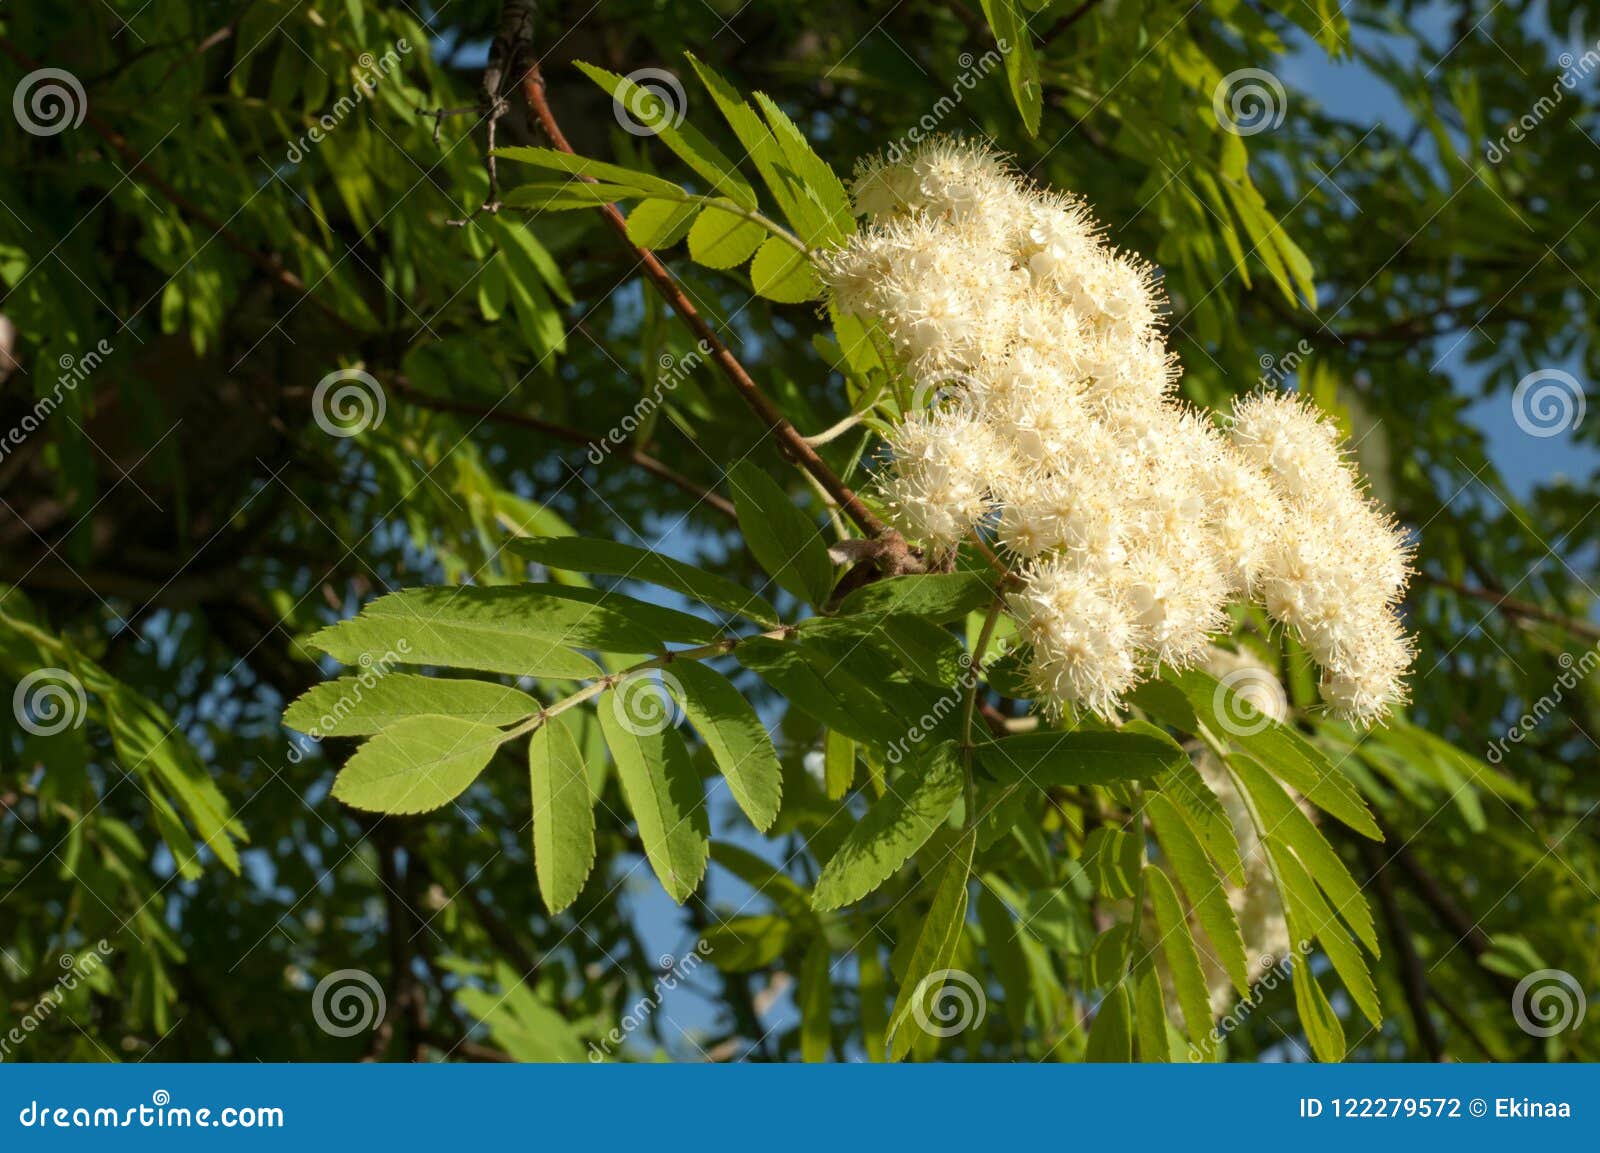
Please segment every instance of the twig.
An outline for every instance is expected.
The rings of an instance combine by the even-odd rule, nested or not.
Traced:
[[[84,119],[91,129],[131,165],[130,175],[137,175],[146,183],[158,190],[185,215],[209,229],[229,246],[258,266],[275,282],[308,302],[346,328],[354,327],[337,310],[311,294],[303,280],[284,265],[278,256],[262,252],[228,228],[226,224],[196,204],[150,167],[146,160],[117,132],[91,111],[85,110]],[[32,71],[42,67],[39,63],[15,46],[7,37],[0,35],[0,50],[24,68]]]
[[[1078,7],[1063,16],[1042,34],[1041,39],[1045,44],[1049,44],[1056,38],[1068,30],[1089,13],[1101,0],[1084,0]]]
[[[526,48],[531,45],[537,7],[536,0],[508,0],[502,9],[500,26],[491,44],[480,88],[480,102],[475,109],[448,111],[443,109],[427,114],[435,117],[434,142],[438,143],[440,127],[444,116],[473,110],[482,114],[487,136],[485,163],[488,179],[488,190],[484,201],[468,218],[446,222],[453,226],[464,228],[477,213],[497,214],[503,206],[500,200],[496,148],[498,122],[509,112],[507,74],[518,74]]]
[[[839,478],[752,379],[746,369],[701,316],[672,275],[651,251],[628,240],[625,217],[611,204],[598,206],[608,225],[636,255],[650,281],[700,340],[704,341],[718,367],[779,442],[783,454],[812,475],[867,537],[883,539],[899,536],[866,507],[856,493]],[[550,143],[560,151],[575,154],[555,118],[546,96],[546,84],[536,60],[523,77],[521,89]]]
[[[1362,840],[1361,845],[1371,877],[1371,886],[1376,890],[1387,928],[1398,957],[1403,990],[1420,1045],[1430,1061],[1439,1062],[1445,1060],[1445,1050],[1428,1008],[1429,988],[1425,972],[1396,895],[1392,875],[1386,871],[1382,848],[1373,842]]]
[[[864,413],[852,413],[840,421],[819,433],[803,438],[808,444],[814,447],[819,447],[833,441],[864,421]]]
[[[429,109],[425,107],[418,107],[414,110],[420,116],[434,118],[435,124],[431,139],[433,144],[437,147],[441,142],[441,133],[443,121],[447,118],[461,115],[478,114],[481,110],[480,105],[471,105],[462,107]],[[463,222],[449,221],[454,224]]]
[[[606,443],[606,438],[528,414],[484,408],[473,404],[435,396],[417,389],[403,378],[394,378],[395,389],[416,405],[437,411],[457,413],[475,417],[483,421],[531,429],[571,443],[591,447]],[[735,506],[728,499],[674,470],[653,456],[631,447],[618,447],[616,453],[652,474],[694,496],[728,518],[736,518]]]
[[[465,902],[491,943],[515,967],[522,982],[528,982],[539,970],[539,963],[507,925],[477,894],[470,881],[456,889],[451,899]],[[421,877],[434,884],[440,884],[438,875],[420,853],[411,858]]]
[[[1424,572],[1419,574],[1422,580],[1460,595],[1485,602],[1506,615],[1552,624],[1576,635],[1600,642],[1600,626],[1558,613],[1531,602],[1515,598],[1496,589],[1468,585]]]
[[[377,1061],[387,1052],[402,1020],[406,1023],[410,1043],[414,1048],[419,1042],[418,1037],[427,1025],[426,1008],[422,990],[411,967],[411,925],[413,914],[401,892],[402,883],[398,865],[400,847],[393,834],[380,825],[377,830],[380,881],[385,891],[390,972],[390,988],[386,1012],[374,1034],[364,1061]]]
[[[1433,875],[1416,858],[1405,839],[1379,817],[1378,823],[1386,844],[1395,845],[1391,855],[1392,862],[1399,864],[1411,882],[1412,891],[1433,914],[1435,918],[1454,938],[1453,944],[1464,946],[1478,964],[1473,967],[1508,997],[1513,995],[1516,983],[1506,976],[1481,964],[1483,958],[1491,951],[1492,945],[1489,936]]]

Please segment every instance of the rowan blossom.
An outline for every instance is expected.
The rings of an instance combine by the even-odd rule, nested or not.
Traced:
[[[844,246],[821,257],[821,273],[836,306],[878,325],[908,380],[910,402],[890,436],[879,488],[893,522],[912,538],[945,552],[976,531],[993,539],[1019,579],[1008,601],[1032,652],[1031,674],[1046,710],[1078,705],[1110,718],[1137,684],[1163,666],[1187,667],[1205,657],[1210,637],[1226,629],[1230,603],[1252,598],[1306,646],[1323,670],[1323,696],[1343,717],[1369,725],[1402,699],[1413,650],[1396,613],[1409,573],[1409,553],[1399,528],[1365,494],[1335,426],[1310,403],[1288,394],[1261,393],[1238,402],[1226,430],[1173,396],[1179,368],[1163,337],[1160,277],[1154,266],[1110,246],[1082,200],[1035,189],[986,147],[940,138],[905,155],[864,161],[854,182],[855,207],[868,221]]]

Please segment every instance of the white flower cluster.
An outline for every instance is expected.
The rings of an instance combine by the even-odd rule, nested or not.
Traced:
[[[896,163],[868,161],[856,176],[855,203],[869,222],[846,246],[823,257],[823,276],[839,308],[879,322],[915,387],[915,401],[890,440],[883,494],[898,528],[934,549],[949,550],[977,529],[999,542],[1022,578],[1009,603],[1033,649],[1032,675],[1041,700],[1054,712],[1072,703],[1108,717],[1155,667],[1192,665],[1226,622],[1229,601],[1254,598],[1307,645],[1324,670],[1324,695],[1346,718],[1368,725],[1402,697],[1412,649],[1395,611],[1408,574],[1407,549],[1396,525],[1366,498],[1333,428],[1313,406],[1289,394],[1257,395],[1237,405],[1229,434],[1173,396],[1178,371],[1160,328],[1161,299],[1152,267],[1105,244],[1083,203],[1031,187],[982,146],[936,139]]]

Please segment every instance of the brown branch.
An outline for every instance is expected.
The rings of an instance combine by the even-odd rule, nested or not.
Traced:
[[[394,378],[395,389],[416,405],[434,410],[472,416],[484,421],[509,425],[537,431],[561,440],[591,448],[605,443],[605,438],[535,416],[517,412],[487,409],[468,403],[440,397],[421,391],[402,378]],[[651,474],[687,492],[729,518],[737,516],[734,505],[726,498],[678,472],[651,455],[631,447],[617,448],[616,455],[625,458]]]
[[[672,274],[650,250],[633,244],[628,238],[625,217],[611,204],[599,206],[604,219],[636,256],[654,287],[710,352],[711,358],[756,415],[776,438],[784,455],[809,473],[867,537],[883,539],[898,538],[831,469],[758,386],[735,355],[723,343],[688,298]],[[552,145],[560,151],[575,155],[552,111],[546,96],[546,84],[536,59],[523,75],[522,90],[537,120]]]
[[[514,72],[524,47],[531,43],[537,5],[535,0],[507,0],[502,10],[499,28],[491,43],[487,61],[480,83],[479,105],[469,109],[420,111],[435,118],[434,143],[438,144],[443,117],[468,112],[480,113],[486,129],[487,145],[485,155],[488,189],[484,202],[465,219],[447,221],[451,226],[464,227],[479,213],[498,214],[502,207],[495,149],[499,122],[509,111],[507,75]]]
[[[1600,641],[1600,626],[1558,613],[1531,602],[1518,599],[1496,589],[1468,585],[1424,572],[1419,575],[1421,579],[1433,585],[1447,589],[1459,595],[1488,603],[1495,609],[1510,616],[1552,624],[1569,632],[1593,640]]]
[[[1085,0],[1074,10],[1064,15],[1041,35],[1041,40],[1048,45],[1086,16],[1099,4],[1101,0]]]
[[[159,89],[163,87],[184,64],[202,57],[211,49],[235,36],[239,27],[256,0],[245,0],[231,20],[202,39],[191,54],[174,61],[155,86]]]

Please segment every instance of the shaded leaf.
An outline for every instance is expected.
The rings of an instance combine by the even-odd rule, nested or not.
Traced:
[[[918,763],[866,812],[822,870],[811,899],[814,908],[822,912],[849,904],[873,891],[897,871],[927,841],[948,816],[965,783],[958,749],[951,741],[928,748],[925,759]]]
[[[1188,759],[1182,749],[1169,739],[1146,733],[1088,730],[1069,732],[1045,731],[1013,735],[978,744],[976,754],[983,769],[1001,783],[1033,784],[1039,787],[1074,786],[1152,779],[1169,767],[1177,758]]]
[[[1192,938],[1189,924],[1172,883],[1161,869],[1149,865],[1144,872],[1145,885],[1153,908],[1162,946],[1173,980],[1191,1044],[1207,1061],[1215,1054],[1215,1042],[1208,990],[1198,951]]]
[[[821,286],[806,255],[778,236],[769,236],[762,243],[751,265],[752,286],[757,293],[765,298],[784,303],[798,303],[813,299],[821,295]]]
[[[729,269],[741,264],[755,252],[770,235],[762,225],[736,212],[724,210],[713,203],[705,206],[688,231],[689,254],[695,262],[714,269]]]
[[[965,920],[972,861],[975,848],[975,833],[969,832],[958,841],[937,874],[930,881],[932,896],[929,909],[922,919],[888,1025],[889,1059],[901,1060],[919,1040],[923,1022],[932,1018],[927,1015],[927,1000],[938,996],[953,963]]]
[[[832,991],[829,968],[830,952],[825,938],[818,936],[810,943],[801,967],[797,1003],[801,1015],[800,1046],[802,1060],[807,1063],[826,1062],[831,1044],[831,1013]]]
[[[782,795],[782,770],[764,725],[741,693],[727,678],[697,661],[676,662],[670,674],[681,688],[681,702],[689,719],[710,750],[737,803],[758,830],[765,832],[777,817]]]
[[[745,460],[729,473],[739,525],[748,547],[766,572],[797,597],[819,606],[826,600],[833,583],[833,568],[817,526],[792,503],[780,485],[758,467]]]
[[[1160,793],[1150,793],[1145,796],[1145,809],[1175,875],[1213,946],[1215,954],[1241,995],[1248,994],[1248,965],[1243,938],[1221,875],[1212,865],[1201,843],[1180,809]]]
[[[1088,1062],[1107,1063],[1129,1063],[1133,1058],[1132,1005],[1126,982],[1120,982],[1108,990],[1101,1002],[1089,1032],[1084,1060]]]

